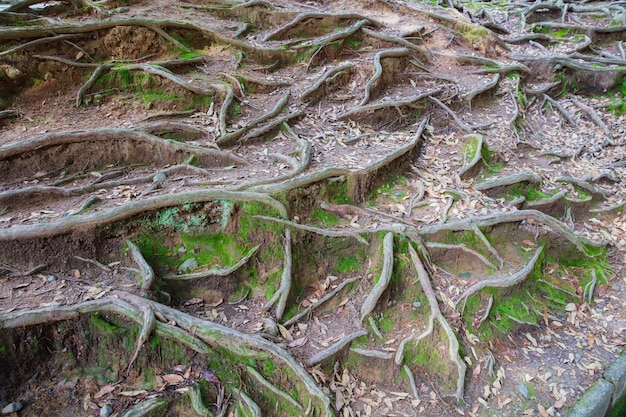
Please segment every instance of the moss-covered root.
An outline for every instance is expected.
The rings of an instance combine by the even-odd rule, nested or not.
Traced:
[[[152,268],[148,263],[143,256],[139,247],[129,240],[126,241],[131,257],[135,263],[139,268],[141,276],[141,281],[139,284],[141,291],[141,296],[146,296],[150,290],[154,281],[155,277],[154,272]]]
[[[141,348],[148,339],[148,338],[155,328],[155,316],[153,310],[148,306],[143,306],[141,309],[143,319],[142,328],[139,334],[138,333],[135,349],[127,368],[127,375],[131,369],[134,362],[138,356],[139,352]]]
[[[447,336],[449,341],[448,347],[450,358],[457,366],[458,375],[454,397],[458,402],[462,401],[464,389],[464,382],[466,371],[466,365],[460,356],[459,351],[459,344],[454,331],[441,312],[439,308],[436,296],[431,286],[429,277],[413,246],[409,243],[409,249],[410,255],[421,285],[430,305],[431,313],[427,329],[417,337],[416,343],[431,334],[434,329],[434,322],[437,321]],[[404,349],[407,343],[414,339],[412,335],[402,341],[396,354],[395,361],[399,366],[404,360]]]
[[[374,310],[380,298],[386,289],[391,279],[393,268],[393,240],[394,236],[392,232],[388,232],[383,239],[383,266],[381,275],[364,301],[360,313],[361,323]]]
[[[284,245],[284,260],[283,271],[281,277],[281,281],[279,290],[280,294],[276,309],[276,315],[277,321],[281,319],[284,313],[291,288],[292,278],[292,262],[291,239],[291,233],[289,228],[285,228]]]
[[[479,134],[472,134],[465,136],[468,140],[464,154],[464,162],[458,174],[461,178],[466,178],[474,175],[477,167],[482,158],[482,150],[485,143],[483,136]]]

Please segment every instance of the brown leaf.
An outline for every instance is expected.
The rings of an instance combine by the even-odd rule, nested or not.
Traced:
[[[538,409],[542,417],[549,417],[549,415],[544,407],[540,404],[538,405]]]
[[[172,384],[176,384],[181,382],[184,381],[184,377],[180,375],[176,374],[167,374],[162,376],[162,378],[168,383]]]
[[[308,340],[307,337],[302,337],[297,339],[296,339],[289,343],[288,346],[289,347],[291,348],[298,347],[302,346],[307,343]]]
[[[112,384],[108,384],[103,387],[94,395],[93,399],[98,399],[109,393],[113,392],[117,387],[117,386]]]
[[[535,243],[529,240],[523,240],[522,243],[529,246],[535,246]]]

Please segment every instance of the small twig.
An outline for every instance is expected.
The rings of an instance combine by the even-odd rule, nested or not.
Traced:
[[[367,331],[363,330],[358,331],[345,336],[337,342],[326,349],[317,353],[310,358],[306,361],[306,365],[310,367],[315,365],[332,356],[340,351],[355,339],[356,339],[367,334]]]
[[[108,273],[112,272],[111,268],[106,265],[103,264],[94,259],[87,258],[83,258],[75,255],[74,258],[79,260],[85,262],[89,263]]]

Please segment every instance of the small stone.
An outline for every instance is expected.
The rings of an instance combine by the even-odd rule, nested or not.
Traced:
[[[23,404],[20,402],[13,402],[7,405],[1,410],[2,414],[11,414],[11,413],[20,411],[23,407]]]
[[[107,417],[112,414],[113,410],[111,405],[110,404],[106,404],[100,409],[99,416],[102,417]]]
[[[421,302],[417,301],[415,302],[412,303],[412,304],[414,308],[418,308],[421,307],[422,303],[421,305]]]
[[[153,176],[152,182],[155,183],[163,183],[166,179],[167,178],[165,174],[161,172],[159,172]]]
[[[272,319],[268,318],[264,318],[263,320],[262,318],[263,327],[264,331],[268,334],[273,336],[277,335],[279,331],[278,327],[274,321]]]
[[[54,281],[57,279],[56,275],[51,275],[47,277],[47,281],[49,282],[53,282]]]
[[[178,249],[178,253],[180,254],[184,254],[188,251],[187,250],[185,247],[181,247]]]
[[[524,384],[519,384],[518,387],[518,389],[523,397],[528,399],[529,393],[528,387]]]
[[[193,270],[198,267],[198,263],[196,259],[194,258],[190,258],[182,263],[178,269],[179,273],[185,273]]]

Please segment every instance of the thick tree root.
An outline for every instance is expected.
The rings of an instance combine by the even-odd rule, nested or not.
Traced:
[[[467,101],[471,110],[471,102],[475,97],[491,90],[492,89],[496,88],[500,79],[500,75],[498,72],[489,82],[483,85],[477,87],[471,90],[463,95],[463,99]]]
[[[544,248],[542,245],[535,252],[527,264],[520,270],[516,273],[506,278],[498,278],[482,280],[473,285],[469,288],[460,296],[459,301],[465,300],[485,288],[509,288],[523,282],[533,270]]]
[[[383,240],[383,265],[381,274],[379,278],[364,301],[360,311],[360,315],[361,323],[374,310],[380,298],[386,289],[390,281],[393,269],[393,241],[394,237],[393,233],[389,232],[385,236]]]
[[[249,366],[246,368],[249,375],[262,387],[266,390],[270,392],[284,401],[288,403],[292,406],[304,412],[303,406],[285,392],[277,388],[263,377],[257,370]]]
[[[268,205],[278,211],[282,217],[287,217],[287,210],[281,203],[265,194],[246,192],[237,192],[221,190],[202,190],[198,191],[151,197],[140,201],[134,200],[121,205],[94,213],[67,217],[49,222],[29,225],[22,225],[0,229],[0,241],[17,240],[41,238],[70,233],[76,230],[94,228],[117,221],[127,219],[138,214],[163,208],[188,203],[204,202],[222,199],[233,201],[253,201]]]
[[[538,174],[531,172],[524,172],[497,178],[489,179],[476,184],[474,184],[474,189],[480,191],[486,191],[495,189],[503,187],[508,187],[516,184],[528,182],[538,184],[536,183],[541,183],[542,179]]]
[[[469,160],[465,160],[458,174],[462,178],[466,178],[471,175],[474,174],[475,168],[482,159],[482,153],[483,147],[485,143],[483,136],[479,134],[472,134],[465,137],[468,139],[477,141],[476,148],[474,155],[467,155],[472,158]]]
[[[115,291],[110,296],[69,306],[56,306],[4,314],[0,318],[0,328],[11,328],[44,324],[73,319],[83,314],[108,312],[122,315],[141,325],[145,322],[140,311],[144,308],[152,309],[156,315],[164,317],[175,326],[155,321],[154,333],[158,336],[165,337],[203,354],[210,354],[213,349],[220,349],[242,360],[242,370],[245,371],[246,359],[272,360],[289,370],[289,379],[288,386],[295,388],[302,400],[312,402],[314,414],[328,417],[332,416],[329,399],[318,387],[309,374],[286,352],[273,343],[255,335],[241,333],[233,329],[200,319],[182,312],[128,293]]]
[[[397,48],[395,49],[384,50],[377,53],[374,58],[374,64],[375,70],[373,75],[367,82],[365,86],[365,93],[363,98],[359,104],[359,106],[364,106],[369,102],[371,94],[372,89],[375,83],[380,79],[383,74],[383,69],[381,61],[384,58],[399,58],[407,56],[409,52],[407,48]]]
[[[354,69],[354,64],[350,62],[345,62],[326,71],[319,79],[303,92],[300,96],[301,100],[313,99],[323,93],[319,90],[325,89],[325,85],[328,84],[342,74],[343,74]]]
[[[394,100],[386,101],[375,104],[366,105],[362,106],[358,106],[349,111],[340,114],[337,118],[339,120],[349,119],[368,112],[391,108],[410,107],[417,107],[416,101],[417,102],[440,92],[440,89],[436,89],[414,96],[399,100]]]
[[[133,362],[137,359],[140,350],[154,330],[155,328],[155,316],[153,310],[148,306],[142,306],[141,309],[143,320],[142,327],[140,332],[137,336],[137,340],[135,344],[135,349],[127,367],[127,376],[132,368]]]

